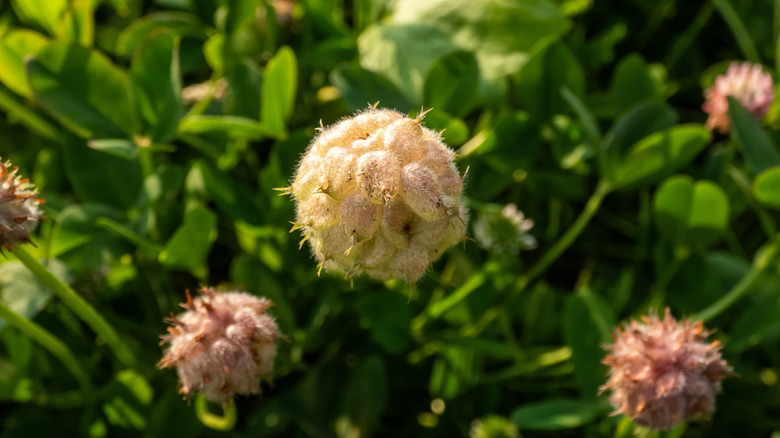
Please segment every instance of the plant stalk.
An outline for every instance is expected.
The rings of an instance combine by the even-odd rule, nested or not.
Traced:
[[[535,264],[530,267],[526,274],[518,278],[513,288],[509,290],[489,309],[473,324],[466,327],[460,333],[465,336],[472,336],[478,333],[490,324],[500,313],[495,310],[503,308],[525,290],[527,286],[545,272],[550,265],[555,262],[583,231],[600,207],[604,199],[612,190],[611,184],[603,178],[598,184],[583,210],[576,220],[564,234]]]
[[[84,392],[85,397],[91,398],[93,392],[91,383],[89,379],[82,369],[79,363],[66,344],[42,327],[31,320],[22,317],[14,312],[8,307],[4,303],[0,302],[0,317],[9,325],[14,327],[49,351],[53,356],[57,357],[74,377],[82,388]]]
[[[88,303],[71,288],[66,285],[50,272],[34,257],[23,248],[18,245],[13,251],[17,258],[47,287],[57,296],[96,333],[102,338],[124,366],[131,368],[135,367],[135,357],[124,342],[122,342],[114,328]]]

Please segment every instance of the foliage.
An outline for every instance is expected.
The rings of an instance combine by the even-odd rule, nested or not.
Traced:
[[[95,388],[83,386],[58,359],[13,326],[2,326],[0,349],[0,397],[4,419],[0,437],[59,435],[181,437],[218,436],[206,426],[227,428],[232,436],[505,436],[627,437],[632,436],[768,436],[780,433],[780,354],[780,279],[777,226],[780,203],[780,102],[775,103],[763,125],[731,98],[732,135],[713,134],[703,125],[702,93],[733,59],[760,62],[777,78],[778,2],[741,0],[596,2],[583,0],[0,0],[0,156],[13,161],[40,189],[49,221],[41,224],[28,250],[112,324],[135,361],[119,359],[112,341],[96,337],[91,324],[26,271],[12,253],[0,261],[0,300],[64,341]],[[498,224],[492,242],[507,240],[507,222],[497,214],[512,203],[536,224],[529,232],[539,246],[516,254],[467,241],[451,249],[415,286],[317,273],[316,262],[288,231],[295,214],[292,202],[272,190],[288,185],[297,161],[318,127],[375,104],[413,114],[432,107],[423,123],[443,133],[468,176],[465,192],[471,223]],[[668,306],[677,315],[702,317],[725,347],[724,357],[740,376],[726,380],[714,418],[660,434],[638,429],[626,418],[609,416],[610,406],[598,389],[606,377],[603,346],[617,322]],[[157,369],[165,317],[201,285],[240,288],[269,298],[282,333],[272,383],[260,397],[236,399],[237,418],[220,422],[180,398],[175,372]]]

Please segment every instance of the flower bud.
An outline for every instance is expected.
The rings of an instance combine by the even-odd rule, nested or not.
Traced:
[[[774,99],[774,85],[770,74],[762,71],[761,65],[747,62],[740,63],[732,62],[725,74],[717,76],[714,85],[704,91],[705,101],[701,109],[709,115],[705,125],[711,130],[715,129],[724,134],[729,132],[731,123],[729,117],[727,96],[732,96],[746,108],[756,120],[763,121]]]
[[[615,408],[614,415],[623,414],[627,415],[638,424],[659,430],[672,429],[682,422],[709,417],[715,411],[715,394],[721,391],[721,379],[734,374],[732,370],[721,357],[719,341],[707,343],[706,339],[710,333],[704,327],[702,323],[685,320],[678,322],[673,318],[667,307],[663,321],[655,314],[643,318],[644,324],[633,320],[614,331],[614,344],[604,347],[612,352],[602,362],[610,367],[608,381],[601,389],[611,391],[610,400]]]
[[[14,246],[21,243],[30,242],[29,234],[36,226],[39,220],[43,218],[39,205],[44,202],[36,196],[37,191],[34,186],[17,174],[18,169],[9,162],[4,163],[0,162],[0,245],[3,249],[12,250]]]
[[[260,379],[270,380],[276,351],[276,341],[280,334],[275,319],[266,312],[273,305],[270,300],[242,292],[216,292],[209,288],[202,288],[200,297],[193,300],[187,292],[187,302],[182,305],[186,311],[169,319],[168,334],[162,336],[163,342],[170,344],[159,364],[160,369],[176,366],[180,381],[180,393],[190,396],[194,391],[201,391],[208,400],[225,403],[233,394],[256,394],[260,392]]]
[[[378,279],[401,278],[413,283],[421,277],[431,262],[437,260],[446,249],[460,241],[465,234],[467,213],[462,201],[463,179],[453,162],[454,154],[443,142],[439,134],[421,126],[419,118],[413,119],[391,110],[370,108],[365,111],[321,130],[300,161],[293,184],[286,191],[294,196],[297,207],[297,228],[301,228],[305,239],[309,240],[321,267],[353,275],[363,273]]]

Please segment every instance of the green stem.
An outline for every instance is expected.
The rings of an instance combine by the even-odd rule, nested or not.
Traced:
[[[714,9],[711,3],[706,3],[700,10],[690,25],[686,30],[676,41],[669,52],[664,62],[665,67],[669,70],[680,60],[682,56],[691,45],[712,16]]]
[[[683,247],[675,247],[673,258],[663,274],[651,288],[647,298],[632,314],[637,316],[646,314],[651,309],[660,310],[663,306],[666,295],[666,288],[678,271],[680,267],[691,255],[689,248]]]
[[[712,0],[712,2],[718,10],[729,27],[735,39],[746,59],[754,63],[761,63],[759,54],[744,24],[728,0]]]
[[[708,307],[696,314],[693,319],[700,320],[705,322],[719,315],[726,310],[748,292],[754,288],[764,271],[772,264],[778,253],[778,248],[776,244],[764,249],[762,254],[757,255],[751,268],[730,291]]]
[[[17,117],[19,121],[30,129],[43,137],[58,143],[62,142],[62,137],[56,128],[36,113],[20,103],[15,99],[0,89],[0,108],[4,108],[9,116]]]
[[[148,251],[156,257],[163,249],[163,247],[157,243],[143,237],[121,224],[111,219],[104,217],[97,219],[95,222],[96,226],[101,227],[113,232],[139,247]]]
[[[777,233],[774,223],[768,213],[758,201],[755,197],[751,184],[739,170],[733,166],[729,166],[728,171],[730,176],[743,193],[757,216],[762,227],[770,240],[774,239]]]
[[[705,309],[696,314],[693,318],[696,320],[707,321],[719,315],[729,307],[748,291],[752,289],[763,270],[753,266],[749,272],[725,295],[720,299]]]
[[[235,426],[237,419],[237,410],[232,396],[228,402],[222,405],[223,415],[219,416],[209,411],[208,406],[208,402],[202,394],[198,393],[195,398],[195,409],[196,415],[202,424],[212,429],[223,431],[231,431]]]
[[[540,275],[569,247],[585,228],[599,208],[604,199],[611,192],[611,184],[605,180],[600,180],[596,189],[577,219],[561,238],[529,269],[525,276],[520,278],[518,281],[523,287],[535,279]]]
[[[118,335],[111,325],[89,304],[72,289],[66,285],[50,272],[34,257],[18,245],[13,252],[20,261],[47,287],[56,295],[103,339],[124,366],[131,368],[135,367],[135,357]]]
[[[4,303],[0,302],[0,317],[8,324],[14,327],[39,344],[60,360],[76,379],[82,388],[87,398],[92,398],[92,387],[89,379],[82,369],[80,365],[66,344],[45,329],[34,322],[20,316],[7,307]]]
[[[583,231],[600,207],[605,197],[610,193],[612,186],[607,180],[601,179],[580,215],[564,234],[535,264],[530,267],[526,274],[518,278],[513,288],[509,290],[473,324],[465,327],[461,331],[462,336],[474,336],[490,324],[500,314],[498,310],[503,308],[525,290],[529,284],[546,271],[548,267],[558,259]]]

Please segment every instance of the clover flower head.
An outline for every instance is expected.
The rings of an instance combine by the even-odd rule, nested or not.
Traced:
[[[216,292],[210,288],[203,288],[199,297],[193,300],[187,292],[187,302],[181,305],[187,310],[168,319],[170,326],[167,334],[160,337],[169,345],[159,365],[160,369],[176,366],[181,384],[180,392],[188,396],[200,390],[207,399],[224,403],[235,394],[255,394],[260,392],[260,379],[270,380],[277,348],[276,343],[280,333],[274,319],[266,310],[273,305],[270,300],[243,292]]]
[[[731,96],[738,100],[751,114],[757,121],[763,121],[774,99],[774,85],[770,74],[763,71],[761,65],[747,62],[740,63],[732,62],[725,74],[717,76],[714,85],[704,91],[705,102],[702,107],[703,111],[709,115],[705,125],[712,130],[716,129],[724,134],[729,132],[731,124],[728,112],[728,104],[727,97]]]
[[[45,201],[36,196],[37,190],[29,181],[17,174],[18,168],[7,162],[0,161],[0,247],[11,251],[15,245],[31,242],[29,235],[43,217],[39,205]]]
[[[710,332],[705,329],[702,322],[693,322],[688,320],[676,321],[667,307],[663,321],[655,314],[643,318],[643,323],[633,320],[616,329],[614,336],[614,343],[605,347],[611,352],[602,362],[610,367],[608,381],[601,389],[611,391],[610,400],[615,408],[613,415],[626,414],[638,424],[659,430],[667,430],[675,427],[682,422],[709,417],[715,411],[715,394],[721,391],[721,380],[733,374],[732,370],[721,357],[719,341],[706,342]]]
[[[462,199],[463,179],[454,163],[454,152],[443,143],[440,134],[421,125],[422,116],[412,119],[394,110],[370,108],[320,131],[300,160],[292,186],[283,190],[295,197],[297,208],[296,228],[301,228],[305,239],[309,241],[321,268],[345,273],[349,276],[363,273],[378,279],[402,278],[411,283],[416,282],[432,262],[438,259],[447,249],[461,240],[465,234],[467,215]]]
[[[489,211],[482,212],[474,225],[474,232],[476,239],[483,248],[491,250],[498,254],[518,255],[522,250],[533,249],[537,247],[537,241],[529,232],[534,225],[534,221],[525,217],[523,212],[519,210],[515,204],[507,204],[502,209],[500,213]]]

